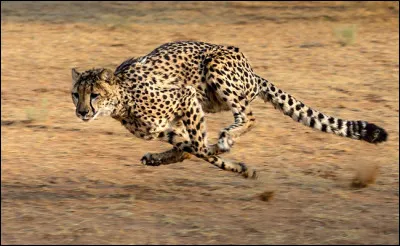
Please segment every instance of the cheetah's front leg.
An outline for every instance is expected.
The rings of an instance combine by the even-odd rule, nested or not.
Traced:
[[[191,154],[185,152],[175,148],[174,148],[167,151],[160,153],[147,153],[143,156],[141,160],[142,164],[150,166],[154,166],[165,165],[184,161],[186,159],[190,159],[191,155]]]
[[[156,166],[170,164],[184,161],[185,159],[189,159],[192,155],[176,148],[174,148],[167,151],[160,153],[147,153],[143,156],[141,160],[142,164],[152,166]],[[162,141],[167,142],[173,145],[178,142],[186,141],[190,140],[188,134],[181,120],[175,123],[174,128],[162,132],[157,134],[157,139]]]
[[[174,128],[171,128],[164,131],[162,129],[164,128],[154,125],[150,128],[145,125],[144,127],[139,124],[135,124],[134,122],[124,121],[121,123],[134,135],[139,138],[146,140],[159,140],[171,143],[172,144],[178,141],[183,141],[188,139],[188,135],[182,123],[177,123]],[[161,153],[147,153],[141,158],[141,162],[145,165],[155,166],[180,162],[186,159],[190,158],[190,154],[186,153],[175,148]]]

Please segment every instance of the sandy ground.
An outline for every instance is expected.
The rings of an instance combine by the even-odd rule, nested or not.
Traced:
[[[399,2],[308,2],[157,2],[10,2],[1,3],[1,244],[399,244]],[[243,137],[225,157],[243,162],[259,170],[259,180],[246,180],[236,174],[220,170],[205,162],[195,158],[176,164],[157,167],[146,167],[139,164],[140,157],[147,152],[163,151],[170,147],[166,144],[135,139],[117,122],[110,118],[100,118],[91,123],[83,123],[76,118],[70,94],[72,66],[83,70],[95,67],[114,68],[127,58],[146,54],[163,43],[178,40],[195,40],[238,46],[249,58],[256,72],[309,105],[325,113],[347,119],[373,122],[385,128],[390,134],[388,142],[377,146],[312,130],[295,122],[259,99],[252,104],[259,125]],[[214,142],[219,129],[234,121],[231,112],[207,115],[208,125]],[[363,188],[351,186],[352,181],[356,176],[365,181],[371,179],[371,184]]]

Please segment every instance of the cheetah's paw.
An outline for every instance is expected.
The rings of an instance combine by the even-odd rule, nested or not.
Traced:
[[[154,158],[153,158],[151,153],[147,153],[141,158],[141,162],[143,165],[150,166],[157,166],[161,165],[161,161]]]
[[[232,147],[234,143],[234,142],[231,136],[227,135],[223,136],[225,137],[220,137],[217,144],[218,148],[219,151],[223,153],[224,152],[229,152]]]

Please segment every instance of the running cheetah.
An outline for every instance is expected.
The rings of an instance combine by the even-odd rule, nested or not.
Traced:
[[[148,153],[141,158],[142,164],[155,166],[179,162],[193,155],[206,161],[222,169],[237,172],[245,177],[256,178],[256,171],[249,168],[243,163],[223,159],[220,154],[229,151],[238,137],[251,129],[255,123],[255,118],[249,105],[257,96],[270,103],[294,120],[312,128],[342,136],[366,141],[375,144],[387,140],[387,132],[374,124],[363,121],[349,121],[326,115],[305,105],[267,80],[255,74],[247,59],[237,47],[211,44],[203,42],[183,41],[163,44],[145,56],[125,60],[114,72],[105,68],[92,69],[81,73],[72,68],[72,98],[76,108],[76,116],[85,121],[93,120],[99,115],[108,115],[122,123],[131,133],[140,138],[147,140],[155,139],[168,142],[173,145],[172,149],[162,153]],[[214,113],[231,109],[234,117],[234,123],[221,130],[218,142],[214,144],[208,144],[205,117],[205,113]]]

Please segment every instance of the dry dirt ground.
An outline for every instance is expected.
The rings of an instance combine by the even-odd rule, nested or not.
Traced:
[[[345,244],[399,244],[399,2],[206,2],[2,2],[1,10],[1,244]],[[178,40],[199,40],[214,43],[236,45],[248,56],[256,72],[307,104],[328,114],[351,120],[366,120],[383,126],[390,134],[388,142],[377,146],[312,130],[295,122],[259,99],[252,104],[259,125],[240,140],[226,157],[242,161],[259,170],[259,180],[246,180],[236,174],[224,171],[195,158],[176,164],[157,167],[144,167],[138,162],[144,153],[167,150],[168,144],[135,139],[117,122],[110,118],[100,118],[91,123],[80,122],[75,115],[70,93],[72,66],[82,70],[97,67],[114,68],[127,58],[146,54],[163,43]],[[233,121],[231,112],[206,116],[213,142],[219,130]],[[373,181],[365,188],[351,186],[352,181],[356,176],[363,181]]]

